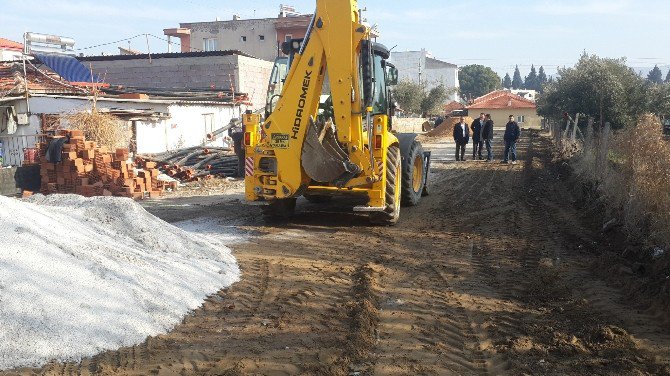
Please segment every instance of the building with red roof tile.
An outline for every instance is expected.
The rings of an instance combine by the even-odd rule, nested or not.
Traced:
[[[457,111],[465,109],[465,105],[457,101],[452,101],[444,105],[444,109],[446,116],[450,115],[453,111]]]
[[[0,38],[0,61],[11,61],[20,59],[23,51],[23,44],[9,40],[4,38]]]
[[[537,113],[536,105],[533,101],[526,99],[514,94],[507,90],[497,90],[475,99],[466,107],[470,113],[480,113],[482,112],[490,114],[496,126],[501,127],[507,123],[509,115],[514,115],[521,128],[539,128],[541,125],[541,119]]]

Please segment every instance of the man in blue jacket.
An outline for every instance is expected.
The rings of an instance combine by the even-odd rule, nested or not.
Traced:
[[[507,164],[511,155],[512,164],[516,164],[516,144],[520,136],[520,129],[516,121],[514,121],[514,115],[510,115],[508,123],[507,122],[504,137],[505,147],[504,156],[504,160],[501,162]]]

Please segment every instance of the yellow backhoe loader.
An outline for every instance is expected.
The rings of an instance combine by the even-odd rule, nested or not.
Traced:
[[[392,117],[395,108],[389,87],[398,83],[398,70],[387,61],[390,54],[388,49],[372,41],[370,28],[363,23],[357,0],[317,0],[317,7],[305,38],[285,43],[282,48],[289,58],[279,59],[273,72],[265,118],[262,122],[259,114],[244,115],[246,156],[245,165],[245,190],[248,201],[265,201],[264,212],[268,216],[288,217],[294,213],[297,196],[304,195],[309,201],[322,201],[336,195],[358,196],[365,199],[366,204],[354,207],[354,211],[368,213],[374,223],[391,224],[398,222],[401,203],[406,206],[416,205],[427,190],[430,153],[424,151],[415,134],[400,134],[393,131]]]

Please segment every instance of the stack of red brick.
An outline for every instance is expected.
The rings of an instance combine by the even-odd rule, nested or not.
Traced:
[[[42,194],[63,193],[74,193],[89,197],[94,196],[111,196],[132,197],[138,199],[147,197],[155,198],[161,195],[165,187],[163,182],[157,179],[159,172],[154,162],[146,162],[140,167],[144,170],[135,173],[135,166],[128,161],[129,154],[128,149],[124,148],[111,152],[104,147],[98,147],[94,141],[86,141],[82,131],[76,130],[61,130],[56,136],[48,137],[40,145],[40,160],[41,190]],[[61,163],[47,163],[46,156],[48,146],[51,141],[61,137],[68,137],[69,141],[63,145]]]

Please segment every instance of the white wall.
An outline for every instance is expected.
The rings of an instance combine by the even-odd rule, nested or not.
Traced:
[[[276,19],[248,19],[244,20],[191,23],[183,23],[179,26],[191,29],[191,48],[196,51],[203,50],[203,41],[207,38],[216,38],[218,50],[238,50],[242,52],[267,61],[274,61],[277,55],[277,35],[275,25]],[[260,40],[260,35],[264,36],[264,41]],[[242,36],[246,36],[246,41],[242,41]]]
[[[15,133],[9,135],[6,129],[5,108],[0,108],[0,136],[0,141],[2,145],[3,166],[16,166],[21,165],[23,158],[24,148],[33,148],[38,140],[34,135],[39,133],[39,123],[40,119],[35,115],[29,117],[30,125],[17,125]],[[26,113],[26,103],[25,99],[21,99],[8,102],[0,103],[3,106],[13,106],[17,114]]]
[[[241,56],[238,56],[238,68],[236,72],[237,75],[236,80],[239,86],[238,91],[247,93],[252,104],[250,109],[257,110],[265,108],[267,97],[268,84],[274,63],[268,61]]]
[[[419,78],[426,86],[428,90],[442,84],[448,89],[459,88],[458,73],[458,67],[435,59],[424,49],[420,51],[392,52],[390,60],[399,70],[399,80],[408,80],[415,83],[419,83]],[[455,93],[449,96],[448,101],[458,100],[458,94]]]
[[[6,50],[0,50],[0,61],[10,61],[21,60],[22,52],[18,51]]]
[[[227,146],[224,142],[223,135],[213,142],[207,142],[206,138],[207,134],[228,124],[233,117],[240,117],[239,109],[228,106],[169,105],[170,119],[153,122],[136,121],[137,135],[137,153],[157,153],[187,147],[199,145],[216,146]],[[205,120],[211,118],[211,122]]]

